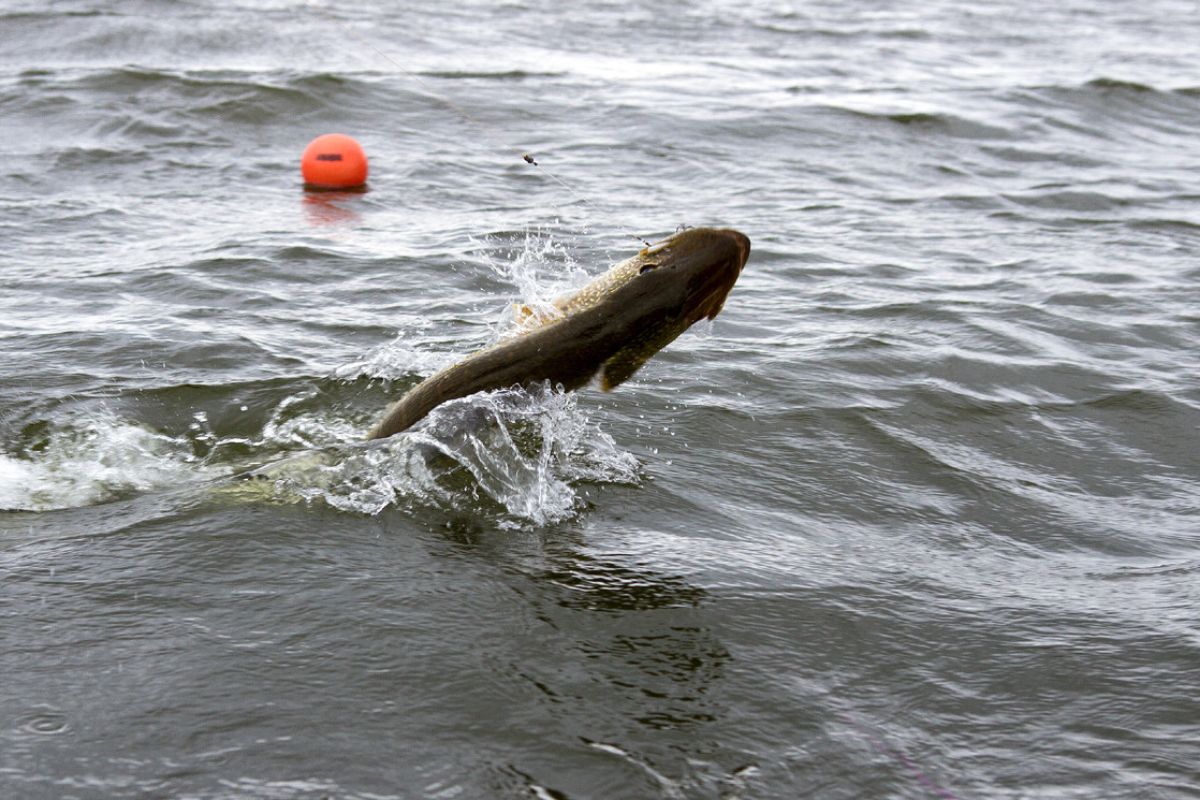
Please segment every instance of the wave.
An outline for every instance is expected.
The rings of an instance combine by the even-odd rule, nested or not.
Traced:
[[[1086,88],[1098,90],[1102,92],[1125,91],[1137,93],[1148,92],[1157,92],[1158,90],[1149,85],[1132,81],[1100,77],[1088,81],[1082,85]]]
[[[1138,95],[1142,94],[1151,95],[1173,96],[1189,98],[1200,94],[1200,87],[1179,87],[1168,89],[1159,88],[1152,85],[1130,80],[1104,77],[1099,77],[1085,82],[1081,88],[1086,91],[1092,91],[1103,95],[1120,94]]]
[[[517,69],[498,71],[442,70],[421,71],[415,74],[424,77],[452,80],[485,80],[508,81],[521,81],[532,78],[551,78],[562,77],[567,74],[563,72],[536,72]]]
[[[1078,84],[1053,84],[1017,88],[1005,93],[1005,99],[1055,128],[1088,136],[1079,143],[1085,145],[1090,140],[1116,139],[1127,140],[1132,136],[1168,135],[1172,138],[1189,133],[1200,120],[1200,103],[1196,93],[1186,87],[1166,89],[1130,80],[1101,77]]]
[[[887,112],[862,109],[839,105],[819,105],[815,108],[840,115],[845,115],[857,120],[917,129],[927,133],[936,133],[954,138],[983,140],[1012,138],[1013,133],[1004,127],[952,113],[924,111],[903,111]]]
[[[1094,190],[1086,190],[1074,187],[1046,187],[1023,193],[1006,193],[1001,195],[1004,199],[1020,205],[1034,208],[1078,212],[1112,212],[1135,205],[1137,201]]]
[[[51,111],[74,130],[126,141],[180,139],[193,144],[215,143],[228,145],[227,129],[241,125],[257,126],[272,120],[290,120],[329,108],[348,111],[392,103],[397,99],[392,91],[379,92],[377,73],[341,74],[280,69],[264,70],[180,70],[131,65],[118,67],[43,69],[24,70],[6,85],[0,85],[0,107],[10,114],[35,116],[40,124]],[[124,149],[110,147],[104,142],[100,149]]]

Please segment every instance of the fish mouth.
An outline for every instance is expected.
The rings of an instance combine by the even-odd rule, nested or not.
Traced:
[[[714,288],[697,307],[696,311],[689,320],[694,323],[705,317],[711,321],[716,317],[723,308],[729,292],[732,287],[732,283],[726,283]]]
[[[739,231],[731,229],[721,229],[717,232],[733,240],[739,251],[738,270],[739,274],[747,262],[750,254],[751,246],[750,239],[744,234]]]
[[[719,262],[708,273],[693,297],[697,298],[692,311],[688,316],[689,325],[703,318],[713,320],[723,308],[728,295],[748,260],[750,252],[750,239],[739,231],[728,229],[721,229],[713,232],[732,241],[736,248],[736,254]]]

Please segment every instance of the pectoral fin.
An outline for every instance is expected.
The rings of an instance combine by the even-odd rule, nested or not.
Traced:
[[[601,376],[600,386],[603,391],[611,391],[628,379],[653,356],[657,349],[647,349],[641,352],[635,352],[628,349],[621,351],[605,362]]]
[[[626,381],[652,357],[686,329],[686,325],[672,325],[643,335],[618,351],[604,363],[600,384],[601,390],[610,391]]]

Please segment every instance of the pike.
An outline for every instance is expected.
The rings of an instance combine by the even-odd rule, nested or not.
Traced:
[[[444,402],[483,391],[519,386],[527,387],[547,381],[568,391],[584,387],[599,373],[601,390],[610,391],[631,377],[650,358],[701,318],[715,319],[750,255],[750,240],[744,234],[730,229],[695,228],[685,230],[646,248],[633,257],[621,262],[573,294],[556,300],[550,314],[537,314],[526,307],[521,309],[528,330],[475,353],[424,380],[395,402],[368,435],[368,439],[386,438],[406,430]]]

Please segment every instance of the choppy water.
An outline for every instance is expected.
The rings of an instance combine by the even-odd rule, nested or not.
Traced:
[[[1200,146],[1200,10],[1194,2],[896,3],[507,4],[129,3],[3,3],[0,18],[0,509],[0,640],[0,795],[16,798],[518,798],[1200,797]],[[501,335],[511,303],[550,297],[683,223],[736,226],[754,241],[750,263],[717,322],[689,332],[613,395],[488,395],[453,404],[380,450],[355,445],[389,400],[433,370]],[[304,194],[296,165],[307,140],[334,129],[358,136],[372,159],[369,193]],[[265,465],[265,479],[231,483],[229,475]]]

